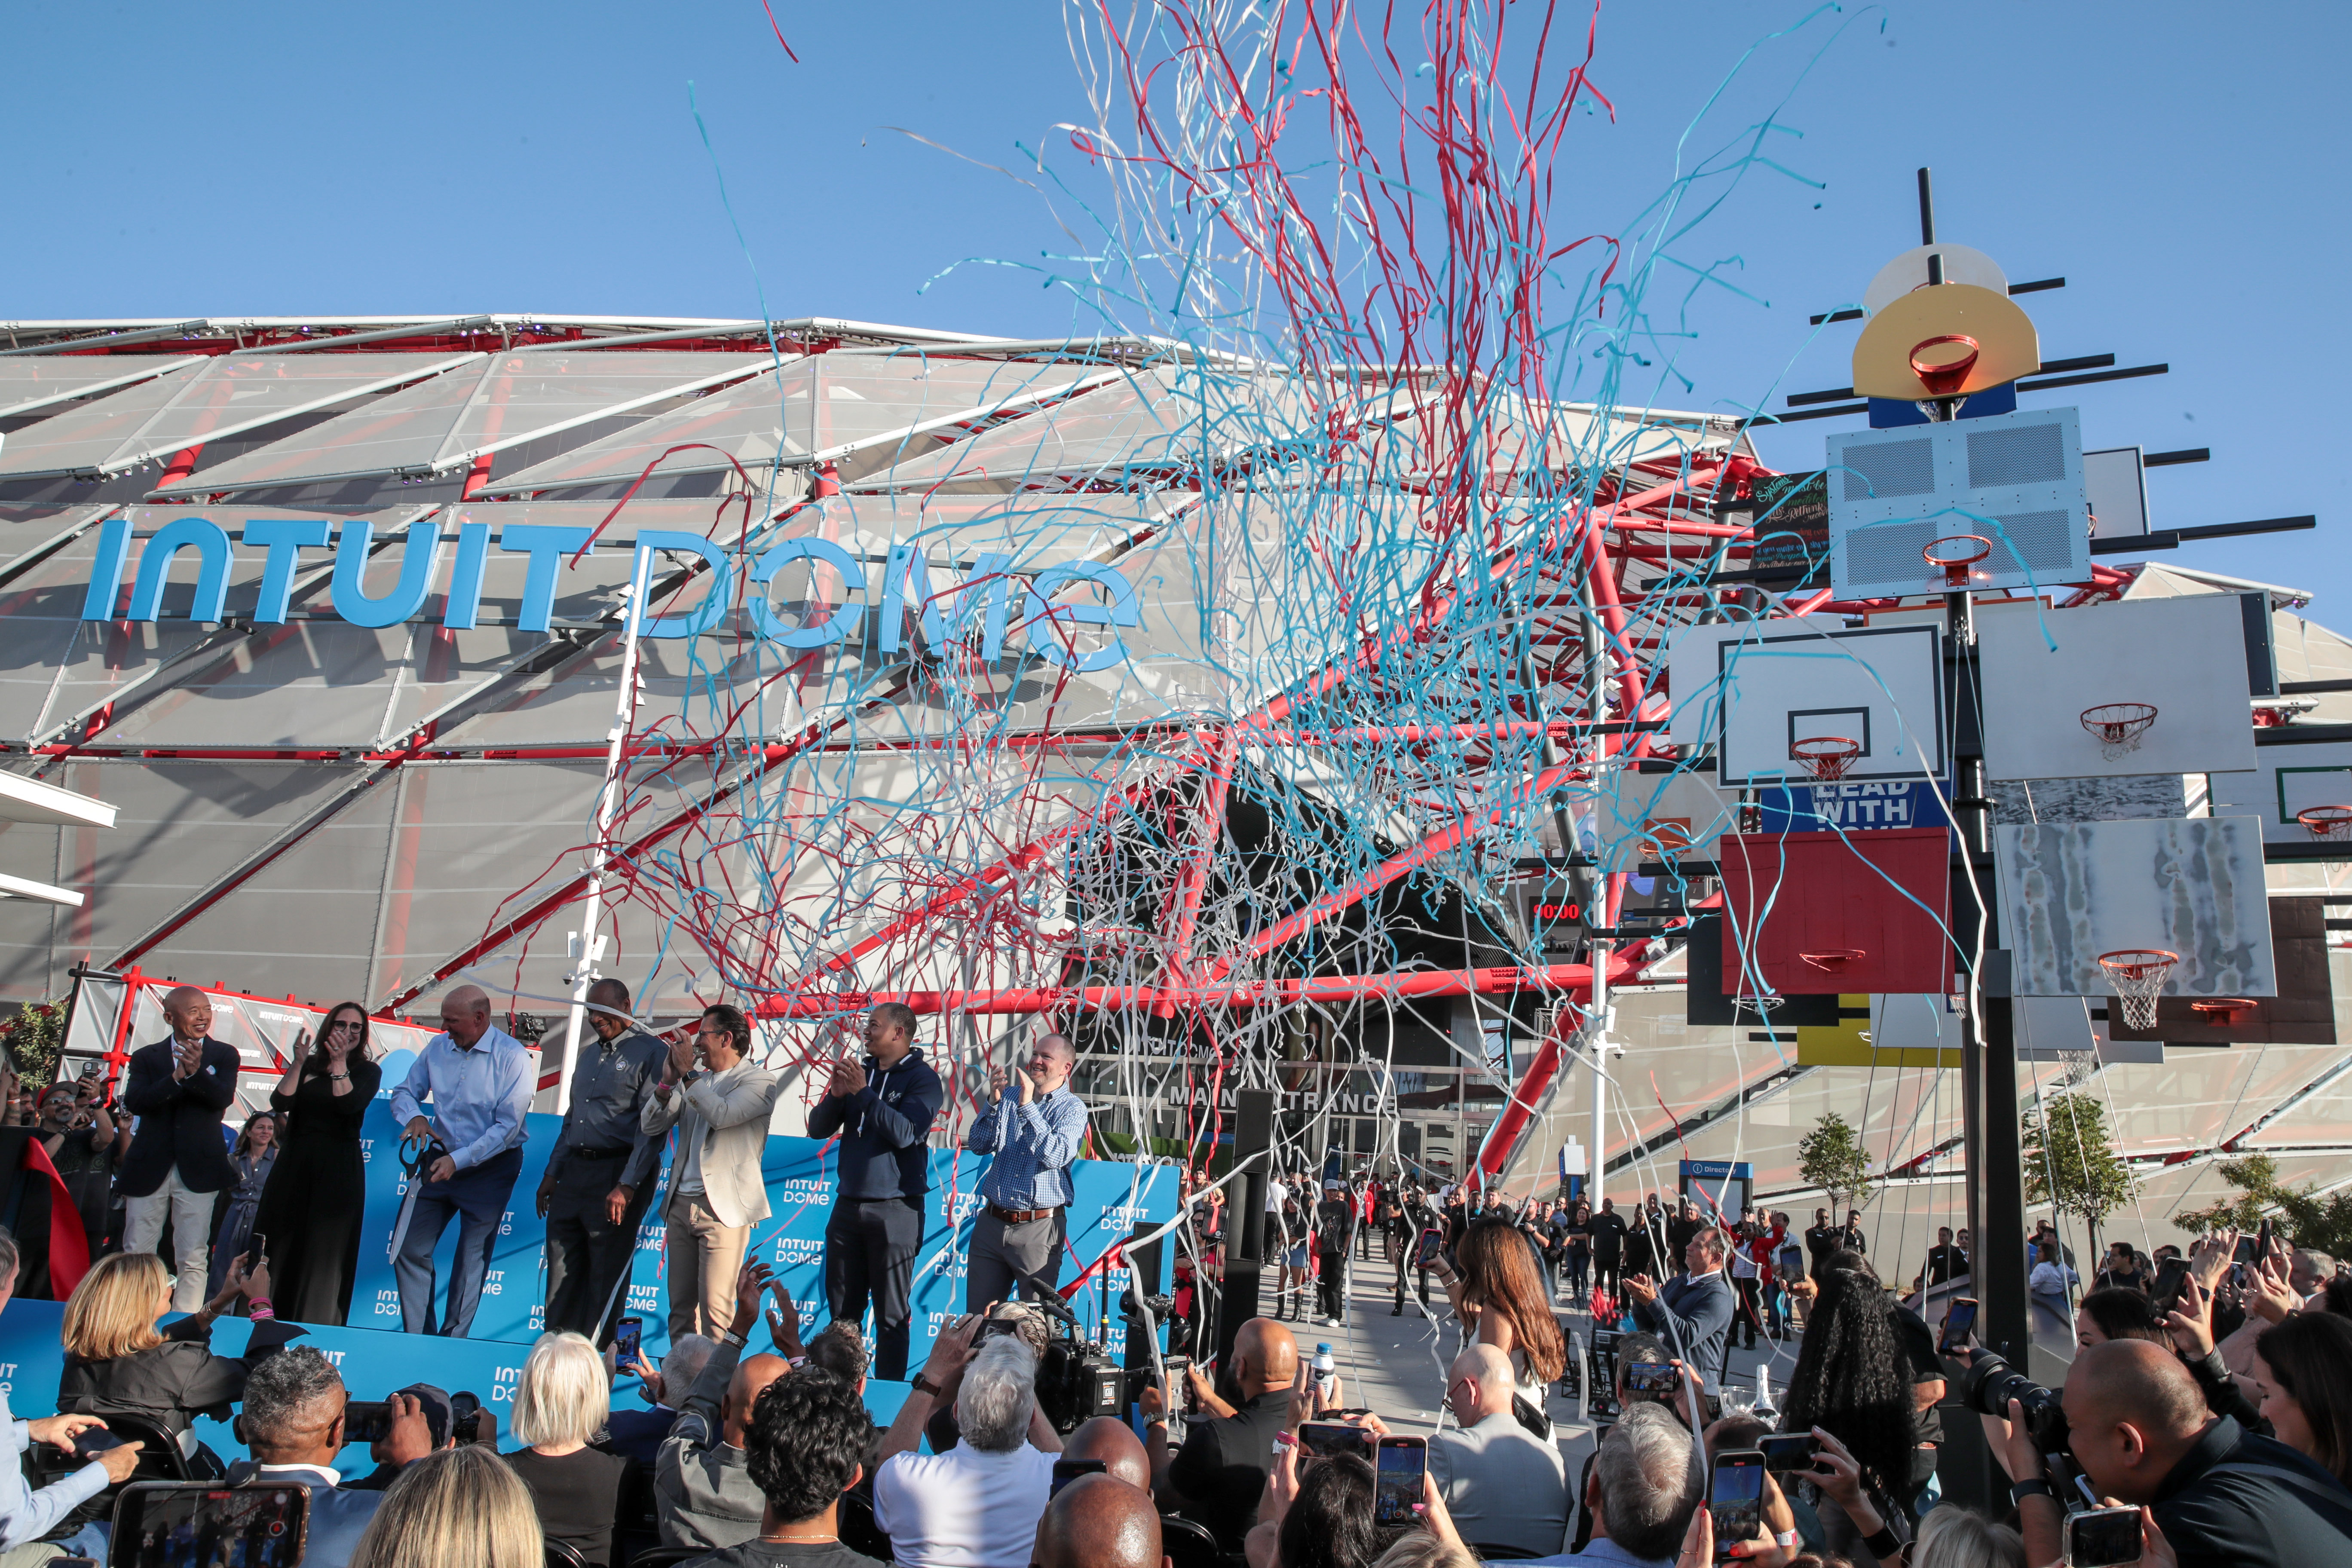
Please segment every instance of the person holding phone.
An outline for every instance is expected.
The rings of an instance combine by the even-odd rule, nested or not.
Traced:
[[[251,1458],[230,1465],[228,1486],[283,1481],[301,1483],[310,1493],[308,1533],[302,1558],[303,1568],[345,1568],[383,1500],[382,1491],[342,1489],[337,1462],[346,1441],[347,1391],[335,1366],[316,1348],[294,1343],[256,1363],[246,1384],[237,1428]]]
[[[1081,1152],[1087,1130],[1087,1107],[1068,1086],[1075,1066],[1075,1047],[1066,1036],[1049,1032],[1034,1039],[1022,1060],[1010,1068],[992,1067],[989,1079],[994,1103],[977,1117],[964,1142],[967,1151],[992,1156],[979,1186],[983,1207],[974,1225],[966,1267],[966,1311],[975,1311],[1013,1298],[1016,1288],[1024,1300],[1054,1291],[1059,1280],[1072,1188],[1070,1168]]]
[[[299,1053],[269,1099],[281,1121],[280,1152],[262,1193],[253,1226],[263,1236],[282,1315],[303,1323],[336,1326],[346,1324],[365,1223],[365,1163],[361,1140],[362,1122],[381,1085],[382,1068],[373,1058],[368,1010],[356,1000],[335,1005],[324,1014],[317,1039]]]
[[[90,1258],[100,1255],[108,1239],[116,1127],[105,1106],[96,1099],[97,1081],[86,1078],[71,1084],[52,1084],[38,1099],[38,1115],[42,1143],[80,1215]]]
[[[255,1223],[264,1190],[280,1154],[278,1118],[266,1110],[249,1116],[230,1154],[235,1179],[215,1202],[221,1215],[214,1234],[207,1291],[215,1294],[225,1281],[230,1261],[247,1252],[257,1229]]]
[[[1227,1368],[1241,1403],[1233,1405],[1217,1397],[1198,1364],[1187,1367],[1187,1387],[1205,1415],[1187,1422],[1183,1446],[1172,1454],[1166,1437],[1171,1390],[1147,1385],[1140,1400],[1146,1446],[1153,1468],[1153,1491],[1164,1509],[1181,1512],[1216,1533],[1222,1550],[1237,1552],[1253,1523],[1275,1447],[1274,1436],[1297,1423],[1291,1409],[1302,1370],[1296,1342],[1288,1328],[1272,1320],[1257,1317],[1240,1326]],[[1311,1388],[1305,1391],[1308,1415],[1319,1409]]]
[[[99,1496],[107,1487],[127,1480],[136,1467],[142,1445],[134,1440],[101,1450],[74,1473],[37,1490],[26,1485],[21,1458],[35,1442],[71,1453],[85,1433],[106,1428],[104,1419],[92,1414],[75,1413],[22,1421],[12,1416],[7,1388],[0,1385],[0,1428],[14,1439],[7,1455],[19,1463],[0,1463],[0,1551],[11,1552],[43,1540],[78,1509]],[[0,1309],[4,1309],[13,1294],[20,1261],[15,1240],[0,1228]]]

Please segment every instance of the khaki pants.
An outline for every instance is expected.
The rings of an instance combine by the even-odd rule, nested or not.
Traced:
[[[126,1198],[125,1253],[155,1252],[167,1215],[172,1224],[178,1265],[172,1310],[185,1313],[195,1313],[205,1305],[213,1207],[217,1194],[188,1189],[175,1166],[151,1194]]]
[[[683,1333],[699,1333],[714,1339],[728,1333],[733,1319],[736,1281],[744,1260],[751,1227],[723,1226],[701,1194],[673,1196],[667,1213],[666,1246],[670,1308],[667,1331],[673,1343]]]

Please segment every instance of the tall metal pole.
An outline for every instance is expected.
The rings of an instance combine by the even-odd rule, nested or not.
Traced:
[[[1591,973],[1587,1038],[1591,1049],[1593,1089],[1588,1194],[1592,1214],[1599,1215],[1605,1180],[1609,961],[1599,939],[1588,941],[1586,952]],[[1598,615],[1588,609],[1583,618],[1588,718],[1594,730],[1591,754],[1596,765],[1601,762],[1604,744],[1598,729],[1605,714],[1607,675],[1603,653],[1607,633]],[[1587,922],[1606,928],[1613,924],[1609,903],[1609,879],[1596,874],[1591,879],[1591,896],[1586,913],[1592,915],[1591,901],[1599,904],[1600,921]],[[1564,843],[1562,849],[1572,856],[1577,846]],[[1595,784],[1599,783],[1600,768],[1592,769]]]
[[[609,734],[605,775],[597,807],[596,834],[587,887],[580,949],[576,960],[562,1069],[557,1087],[557,1112],[566,1112],[585,1016],[589,991],[595,979],[601,943],[597,931],[601,920],[604,877],[610,861],[609,840],[622,787],[626,742],[633,728],[640,636],[649,587],[652,550],[636,549],[625,612],[619,686],[614,720]]]

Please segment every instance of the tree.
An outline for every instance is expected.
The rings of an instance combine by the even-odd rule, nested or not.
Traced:
[[[2229,1227],[2252,1234],[2267,1216],[2293,1247],[2314,1248],[2340,1258],[2352,1251],[2352,1191],[2320,1194],[2311,1187],[2289,1188],[2280,1179],[2274,1160],[2265,1153],[2220,1163],[2219,1173],[2242,1192],[2235,1199],[2173,1215],[2173,1224],[2192,1234],[2206,1234]]]
[[[53,1081],[62,1047],[68,1005],[63,1001],[32,1004],[0,1026],[0,1051],[5,1051],[6,1069],[17,1076],[27,1088],[40,1089]]]
[[[2105,1216],[2131,1200],[2135,1187],[2128,1170],[2114,1150],[2101,1101],[2088,1094],[2062,1094],[2024,1113],[2022,1136],[2027,1196],[2031,1202],[2050,1204],[2057,1212],[2080,1215],[2088,1227],[2094,1270],[2100,1254],[2099,1227]]]
[[[1833,1208],[1854,1208],[1866,1205],[1871,1194],[1870,1160],[1854,1129],[1839,1115],[1832,1111],[1821,1117],[1814,1129],[1798,1143],[1800,1174],[1807,1184],[1823,1190]]]

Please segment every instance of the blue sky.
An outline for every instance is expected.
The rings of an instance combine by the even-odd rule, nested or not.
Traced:
[[[0,50],[17,64],[0,119],[9,153],[10,241],[0,248],[0,318],[517,310],[753,316],[752,261],[774,315],[828,315],[1024,336],[1069,331],[1072,304],[1029,268],[1066,240],[1031,189],[887,127],[1030,174],[1024,148],[1076,168],[1054,122],[1087,119],[1055,3],[773,5],[801,63],[786,59],[757,0],[646,6],[594,3],[200,7],[20,1],[0,11]],[[2214,461],[2149,476],[2157,527],[2318,512],[2322,532],[2187,547],[2169,560],[2319,590],[2316,617],[2352,629],[2352,590],[2329,382],[2348,350],[2340,289],[2349,110],[2336,77],[2352,47],[2352,7],[1974,4],[1851,8],[1759,55],[1723,93],[1696,144],[1710,144],[1780,105],[1775,156],[1826,189],[1762,175],[1747,180],[1684,253],[1740,259],[1739,285],[1770,308],[1710,290],[1693,300],[1685,406],[1722,407],[1846,383],[1853,326],[1813,331],[1805,317],[1855,297],[1884,259],[1917,240],[1912,170],[1935,167],[1941,237],[1986,249],[2017,279],[2065,275],[2067,289],[2027,298],[2049,358],[2112,352],[2121,364],[2169,362],[2170,375],[2028,400],[2077,402],[2087,446],[2211,447]],[[1606,9],[1594,75],[1619,114],[1579,120],[1561,166],[1554,235],[1622,228],[1668,184],[1677,141],[1754,42],[1811,7],[1680,0]],[[1760,437],[1778,466],[1818,462],[1822,424]],[[739,246],[688,104],[691,80],[746,243]]]

